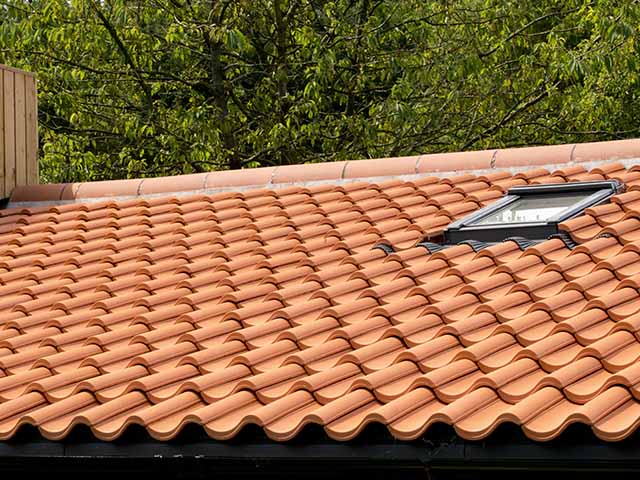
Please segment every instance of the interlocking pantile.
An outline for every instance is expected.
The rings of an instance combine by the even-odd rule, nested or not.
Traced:
[[[136,190],[131,198],[100,198],[100,185],[48,187],[58,197],[31,204],[28,188],[17,189],[8,208],[0,212],[0,439],[8,440],[25,424],[34,425],[46,439],[62,439],[78,424],[87,425],[98,439],[114,440],[131,424],[143,425],[154,439],[170,440],[188,424],[200,424],[212,439],[230,439],[248,424],[259,425],[272,440],[289,440],[310,423],[321,425],[332,439],[351,440],[370,422],[382,423],[399,440],[417,439],[435,422],[449,423],[465,439],[482,439],[504,422],[518,424],[529,438],[540,441],[556,438],[570,423],[583,422],[601,439],[614,442],[632,434],[640,421],[640,166],[597,157],[607,144],[590,157],[586,146],[579,151],[591,164],[575,164],[573,149],[547,147],[571,156],[550,168],[539,161],[517,171],[495,168],[528,165],[523,156],[535,151],[548,161],[544,148],[482,153],[478,158],[454,153],[450,159],[459,167],[464,159],[483,170],[436,176],[429,156],[405,159],[387,169],[379,159],[371,171],[399,177],[366,180],[367,166],[348,161],[325,171],[317,166],[261,170],[253,180],[251,171],[186,177],[191,195],[171,194],[165,183],[129,181],[109,190],[125,195],[130,185]],[[513,185],[616,179],[626,183],[626,192],[560,225],[577,246],[556,237],[536,244],[511,239],[479,250],[471,242],[443,248],[432,242],[449,223],[494,201]],[[311,183],[272,187],[268,178]],[[59,204],[71,191],[79,195],[75,202]],[[238,187],[212,193],[230,180]],[[620,143],[610,142],[613,159]],[[42,201],[42,191],[31,198]]]

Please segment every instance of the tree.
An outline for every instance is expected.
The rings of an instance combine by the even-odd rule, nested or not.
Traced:
[[[636,2],[524,0],[397,1],[385,0],[0,0],[0,62],[38,72],[41,127],[41,173],[44,181],[74,181],[151,176],[233,168],[414,154],[442,151],[631,137],[638,135],[638,19],[640,8]]]

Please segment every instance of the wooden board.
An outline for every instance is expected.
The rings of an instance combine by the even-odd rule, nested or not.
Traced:
[[[39,183],[38,146],[38,123],[37,100],[37,90],[36,79],[29,75],[25,77],[25,95],[26,99],[25,103],[26,117],[26,184],[32,185]]]
[[[25,86],[25,75],[19,74],[15,74],[14,81],[15,117],[15,185],[26,185],[27,177],[27,173],[26,134],[26,109]]]
[[[0,69],[0,198],[4,198],[9,195],[5,195],[5,187],[4,160],[5,156],[4,151],[4,147],[5,143],[4,139],[5,135],[4,120],[4,77]]]
[[[16,185],[24,185],[37,184],[39,180],[38,173],[38,122],[36,80],[36,75],[0,65],[0,199],[8,197]]]
[[[3,70],[3,85],[4,103],[3,107],[4,125],[4,185],[5,195],[9,195],[15,185],[15,103],[14,86],[16,73],[8,70]]]

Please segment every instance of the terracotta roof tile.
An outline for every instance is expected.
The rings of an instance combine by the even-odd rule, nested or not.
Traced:
[[[34,424],[47,439],[63,439],[77,424],[87,425],[98,439],[114,440],[131,424],[143,425],[155,439],[169,440],[189,423],[200,424],[213,439],[229,439],[249,424],[258,425],[274,440],[289,440],[310,423],[320,424],[332,439],[352,439],[370,422],[383,423],[398,440],[414,440],[435,422],[449,422],[464,439],[483,439],[503,422],[518,423],[528,437],[541,442],[556,437],[572,422],[584,422],[604,441],[620,440],[634,432],[639,418],[640,288],[640,167],[619,161],[640,156],[639,141],[616,142],[422,156],[191,175],[185,177],[38,187],[14,191],[13,202],[113,197],[106,201],[12,208],[0,211],[0,287],[3,316],[0,338],[0,439],[10,439],[24,424]],[[419,242],[437,236],[448,223],[499,198],[511,185],[587,180],[613,177],[627,183],[628,190],[560,225],[578,245],[571,249],[559,238],[524,247],[508,240],[476,251],[470,243],[439,249]],[[197,190],[234,187],[235,191],[178,196],[164,195],[178,190]],[[460,166],[460,174],[444,178],[419,174],[454,170]],[[335,180],[392,176],[401,177],[334,184]],[[320,182],[328,183],[274,187],[287,182]]]

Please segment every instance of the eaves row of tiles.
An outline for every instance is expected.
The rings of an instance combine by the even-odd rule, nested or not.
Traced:
[[[322,425],[332,439],[351,440],[370,422],[383,423],[398,440],[418,439],[435,421],[449,423],[465,439],[485,438],[502,422],[516,423],[533,440],[556,438],[570,423],[584,422],[603,440],[615,441],[632,434],[640,420],[640,168],[612,162],[587,171],[581,164],[558,170],[536,169],[514,175],[508,172],[440,178],[429,176],[410,181],[361,182],[184,196],[171,196],[11,209],[0,213],[0,439],[10,439],[24,424],[35,425],[47,439],[63,439],[77,424],[87,425],[99,439],[114,440],[131,424],[143,425],[155,439],[167,440],[191,422],[202,426],[212,438],[230,439],[249,424],[260,425],[273,440],[289,440],[310,423]],[[478,249],[467,243],[432,252],[420,242],[438,235],[448,223],[492,202],[513,185],[615,179],[625,183],[628,191],[560,226],[578,245],[556,238],[532,245],[508,241]],[[390,244],[394,250],[373,247]]]

